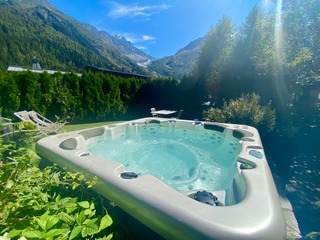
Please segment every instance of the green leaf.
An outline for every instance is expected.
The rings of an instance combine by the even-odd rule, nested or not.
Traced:
[[[23,232],[22,235],[27,238],[34,238],[38,239],[43,238],[43,233],[37,230],[35,230],[31,231]]]
[[[69,204],[71,205],[66,208],[66,212],[69,214],[73,212],[78,209],[76,204]]]
[[[51,229],[51,230],[44,234],[43,238],[54,238],[52,237],[56,236],[60,235],[64,233],[69,229]]]
[[[35,219],[38,224],[42,229],[42,230],[46,230],[46,224],[48,216],[46,214],[48,213],[45,213],[45,214],[38,218],[39,217],[35,217]]]
[[[99,232],[104,229],[110,226],[113,222],[111,217],[107,214],[101,219],[99,228]]]
[[[79,235],[83,227],[81,226],[77,226],[74,228],[73,229],[69,237],[69,240],[72,240],[73,239]]]
[[[75,190],[80,184],[76,182],[72,182],[72,190]]]
[[[113,237],[113,233],[109,234],[106,238],[106,240],[111,240]]]
[[[69,175],[73,180],[77,178],[78,173],[67,172],[69,173],[66,174],[70,174]]]
[[[8,180],[6,186],[5,187],[9,189],[11,189],[14,184],[15,183],[11,180]]]
[[[78,180],[81,181],[86,178],[84,176],[83,174],[82,174],[78,176]]]
[[[78,225],[82,225],[86,218],[86,216],[84,212],[85,211],[81,211],[78,216],[77,221]]]
[[[89,215],[93,212],[92,211],[91,209],[85,209],[84,213],[86,214],[84,215]]]
[[[78,205],[82,207],[83,208],[84,208],[88,209],[90,206],[89,202],[87,201],[81,201],[83,202],[78,202]]]
[[[75,198],[63,198],[59,203],[61,208],[65,208],[68,214],[69,213],[70,213],[77,209],[78,209],[78,204],[76,204],[77,199]]]
[[[59,218],[55,216],[51,216],[47,219],[46,224],[46,230],[49,230],[50,229],[59,222]]]
[[[14,229],[10,231],[8,235],[9,238],[12,238],[17,236],[21,234],[22,230],[20,230]]]
[[[90,208],[92,210],[96,209],[95,208],[94,203],[91,203]]]
[[[54,173],[52,177],[52,180],[54,184],[58,185],[60,183],[59,174],[58,173]]]
[[[306,237],[306,238],[310,238],[311,240],[315,240],[319,237],[317,236],[320,236],[320,232],[311,232],[307,234]]]
[[[60,193],[59,195],[57,195],[56,199],[55,197],[55,202],[59,202],[61,198],[61,197]]]
[[[99,219],[95,218],[91,220],[90,220],[87,225],[83,228],[81,232],[82,236],[83,237],[84,237],[95,234],[96,233],[99,231],[99,227],[94,223]]]
[[[75,220],[75,216],[74,215],[70,215],[64,212],[59,212],[61,213],[57,213],[59,214],[57,215],[59,219],[63,221],[68,224],[71,222],[73,222]]]
[[[40,192],[39,194],[41,199],[45,202],[48,202],[49,195],[45,193]]]
[[[95,184],[96,186],[97,180],[98,180],[96,176],[91,180],[87,180],[86,183],[88,188],[90,188],[94,186]]]

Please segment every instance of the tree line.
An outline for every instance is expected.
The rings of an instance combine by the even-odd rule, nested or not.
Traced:
[[[202,106],[202,102],[207,102],[209,107],[201,109],[205,111],[206,117],[214,121],[207,112],[212,108],[222,108],[224,104],[232,99],[241,98],[242,94],[254,93],[258,94],[263,105],[269,104],[276,110],[278,127],[291,126],[303,127],[319,125],[320,115],[320,49],[319,30],[320,2],[315,0],[305,1],[297,0],[285,1],[274,1],[273,7],[266,9],[259,5],[253,8],[249,13],[240,29],[236,29],[235,25],[230,17],[223,17],[208,33],[202,46],[199,57],[194,66],[193,73],[189,76],[184,77],[181,83],[189,90],[189,97],[194,96],[195,101],[191,107]]]
[[[14,112],[22,110],[34,110],[50,118],[57,116],[60,118],[67,118],[72,122],[97,121],[127,119],[130,114],[134,117],[146,116],[150,114],[150,104],[162,105],[156,102],[161,102],[163,97],[168,99],[170,94],[171,89],[176,87],[178,83],[175,78],[142,79],[134,78],[124,78],[113,75],[99,73],[85,72],[80,76],[73,73],[69,73],[63,74],[58,72],[50,76],[46,71],[40,74],[29,71],[17,72],[0,72],[0,107],[2,110],[2,116],[8,117],[13,116]],[[161,91],[161,96],[156,92]]]

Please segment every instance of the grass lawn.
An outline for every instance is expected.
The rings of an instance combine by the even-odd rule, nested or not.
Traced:
[[[96,127],[105,125],[117,123],[118,122],[114,122],[110,121],[112,122],[99,122],[95,123],[79,124],[66,124],[63,128],[68,132],[73,131],[80,130],[88,128]]]

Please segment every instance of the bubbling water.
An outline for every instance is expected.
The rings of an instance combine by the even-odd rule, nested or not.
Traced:
[[[107,159],[121,163],[124,165],[126,171],[132,171],[141,175],[150,174],[177,190],[181,192],[186,192],[201,189],[214,191],[227,189],[231,186],[233,178],[236,172],[236,162],[240,147],[238,140],[224,138],[221,133],[215,131],[203,129],[196,130],[177,128],[169,128],[165,126],[149,124],[151,125],[136,126],[136,131],[129,131],[113,136],[106,135],[90,139],[87,145],[87,151],[100,155]]]

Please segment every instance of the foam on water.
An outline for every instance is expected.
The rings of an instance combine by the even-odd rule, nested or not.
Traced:
[[[230,187],[236,170],[236,163],[239,150],[239,144],[237,139],[227,139],[223,137],[221,133],[206,129],[196,130],[173,128],[169,128],[164,126],[144,125],[136,128],[136,131],[129,131],[126,133],[111,137],[106,135],[90,139],[86,150],[93,153],[100,155],[110,160],[122,163],[127,171],[132,171],[141,175],[150,174],[179,191],[184,192],[200,189],[211,190],[222,190]]]

